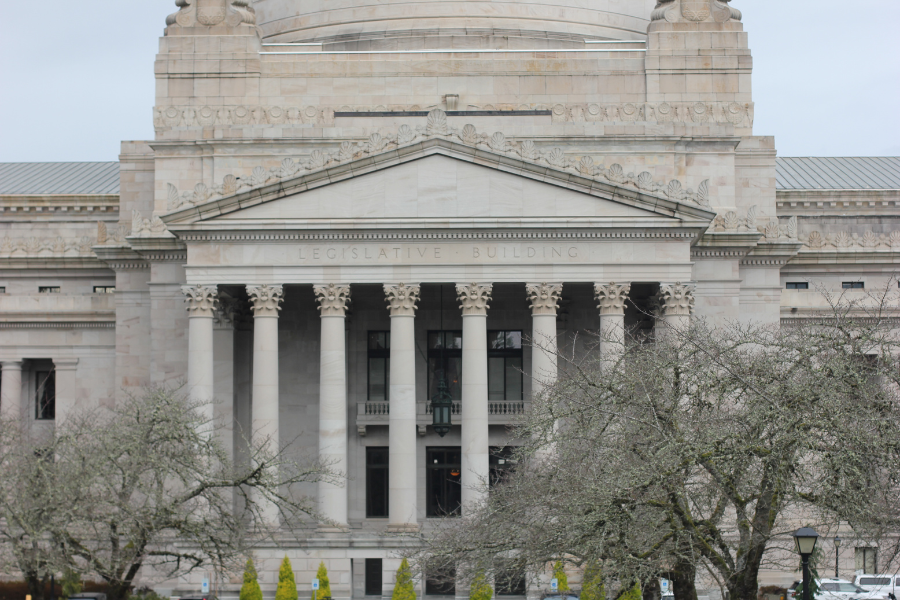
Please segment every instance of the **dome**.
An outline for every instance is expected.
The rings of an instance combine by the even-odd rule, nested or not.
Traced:
[[[583,43],[584,39],[609,40],[644,40],[655,0],[414,0],[256,0],[253,5],[265,42],[291,42],[318,41],[342,49],[391,49],[507,47],[537,48],[546,47],[569,47]]]

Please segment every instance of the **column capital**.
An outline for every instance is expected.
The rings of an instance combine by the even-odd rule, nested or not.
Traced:
[[[350,285],[329,283],[329,284],[314,285],[313,290],[316,296],[316,299],[319,304],[320,316],[345,316],[347,307],[351,300],[350,297],[351,292]]]
[[[598,303],[597,307],[600,311],[600,315],[619,315],[624,314],[625,303],[630,292],[630,283],[622,284],[618,284],[613,281],[607,284],[597,283],[594,286],[595,298]]]
[[[680,281],[673,284],[661,284],[659,293],[656,297],[660,311],[661,316],[689,316],[692,314],[695,300],[694,295],[695,286],[690,284],[682,284]]]
[[[391,316],[414,316],[420,296],[420,284],[384,284],[383,287]]]
[[[190,317],[203,317],[212,318],[214,314],[218,291],[216,286],[194,286],[186,285],[181,288],[184,295]]]
[[[559,301],[561,297],[563,287],[563,283],[548,283],[530,283],[526,284],[526,294],[532,310],[532,315],[556,315]]]
[[[12,371],[17,370],[21,371],[23,366],[24,361],[20,360],[0,360],[0,368],[5,371],[8,370]]]
[[[470,315],[486,315],[491,300],[492,284],[486,284],[473,283],[469,284],[456,284],[456,290],[462,311],[463,316]]]
[[[246,289],[252,305],[252,310],[255,317],[278,317],[278,313],[281,309],[281,305],[284,299],[283,286],[279,285],[267,285],[247,285]]]
[[[78,358],[65,357],[67,358],[53,358],[54,369],[58,371],[72,370],[76,370],[79,360]]]

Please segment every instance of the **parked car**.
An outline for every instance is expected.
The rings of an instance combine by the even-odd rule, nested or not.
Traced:
[[[852,583],[868,591],[881,594],[885,598],[889,598],[889,594],[894,594],[896,598],[900,591],[900,574],[856,574]]]
[[[107,596],[105,593],[93,592],[83,592],[69,596],[69,600],[107,600]]]
[[[815,600],[884,600],[883,595],[870,592],[851,582],[840,578],[823,578],[816,580],[818,592],[815,596]],[[800,582],[796,581],[789,589],[790,597],[799,600],[803,594],[797,594],[797,588]]]
[[[542,595],[542,600],[579,600],[579,593],[570,591],[566,591],[564,592],[547,592]]]
[[[205,595],[195,595],[181,596],[179,600],[217,600],[217,596],[210,594]]]

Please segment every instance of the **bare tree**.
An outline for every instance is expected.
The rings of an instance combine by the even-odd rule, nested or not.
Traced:
[[[458,577],[493,567],[499,556],[522,571],[539,572],[551,560],[562,559],[578,564],[599,560],[607,577],[624,583],[664,576],[674,580],[676,600],[695,600],[697,570],[708,570],[726,588],[731,599],[756,599],[760,567],[774,562],[793,571],[796,558],[786,551],[790,532],[802,522],[827,531],[841,522],[849,523],[862,538],[900,531],[900,471],[900,343],[893,319],[895,298],[887,294],[856,303],[832,297],[829,315],[785,328],[733,324],[716,329],[699,320],[686,330],[665,329],[652,344],[631,344],[619,355],[560,356],[561,372],[558,381],[534,401],[532,412],[518,430],[517,469],[491,491],[486,502],[459,519],[445,519],[417,560],[429,572],[455,567]]]
[[[11,515],[24,523],[23,504],[30,503],[43,514],[53,513],[62,504],[69,504],[61,517],[52,517],[26,539],[4,531],[4,540],[14,555],[24,556],[25,542],[41,541],[50,551],[49,568],[59,568],[60,562],[78,571],[98,575],[108,583],[112,600],[122,600],[142,568],[151,568],[171,578],[203,566],[227,570],[237,565],[250,547],[279,528],[266,520],[266,506],[275,506],[286,523],[317,516],[309,499],[291,492],[291,485],[332,476],[326,466],[289,455],[291,448],[277,449],[270,439],[250,445],[247,466],[234,465],[196,405],[168,389],[159,388],[123,402],[112,411],[83,413],[59,425],[43,461],[8,462],[0,478],[26,464],[48,465],[54,476],[45,478],[42,488],[26,498],[16,491],[7,491]],[[24,571],[29,562],[19,559],[16,564]],[[74,466],[77,477],[62,474]]]

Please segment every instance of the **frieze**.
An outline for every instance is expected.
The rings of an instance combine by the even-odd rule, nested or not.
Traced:
[[[866,231],[862,234],[843,231],[832,233],[824,233],[814,230],[807,235],[801,236],[800,240],[803,244],[801,252],[890,252],[900,250],[900,231],[878,234],[871,231]]]
[[[761,224],[757,205],[752,205],[747,211],[746,216],[739,216],[736,211],[729,211],[723,214],[717,215],[709,230],[716,232],[747,232],[756,231],[763,234],[765,241],[790,240],[797,240],[797,216],[782,220],[771,218]]]
[[[33,236],[21,239],[13,239],[7,236],[0,240],[0,256],[7,257],[28,257],[93,256],[92,247],[97,244],[97,239],[92,236],[82,236],[72,239],[66,239],[60,236],[52,237],[40,237]]]
[[[227,174],[220,185],[211,187],[199,182],[192,191],[180,193],[175,185],[168,183],[168,210],[173,211],[186,206],[194,206],[206,203],[217,197],[226,197],[247,189],[254,189],[267,184],[326,169],[333,166],[434,138],[442,138],[471,147],[483,149],[573,173],[584,177],[619,185],[630,185],[640,190],[664,196],[676,202],[689,202],[704,207],[709,207],[709,180],[704,180],[695,192],[677,180],[655,181],[651,173],[645,171],[636,175],[632,172],[626,173],[622,165],[614,164],[607,169],[603,164],[596,164],[590,155],[581,156],[566,154],[560,146],[548,149],[538,148],[532,140],[515,141],[508,139],[502,132],[478,133],[474,125],[468,124],[461,128],[449,127],[445,111],[435,109],[428,114],[425,126],[412,127],[402,124],[395,133],[373,133],[363,142],[344,141],[336,150],[316,150],[301,159],[285,158],[279,166],[268,170],[257,166],[246,179]]]
[[[490,104],[476,106],[470,105],[469,109],[481,111],[549,111],[553,123],[582,122],[636,123],[635,122],[731,125],[748,128],[754,126],[754,103],[722,102],[695,102],[625,103]],[[161,131],[179,128],[195,129],[222,126],[232,127],[282,125],[305,126],[334,126],[336,113],[402,113],[435,110],[434,106],[424,108],[418,105],[382,105],[323,107],[309,105],[298,106],[234,105],[230,106],[163,106],[154,108],[154,127]]]

